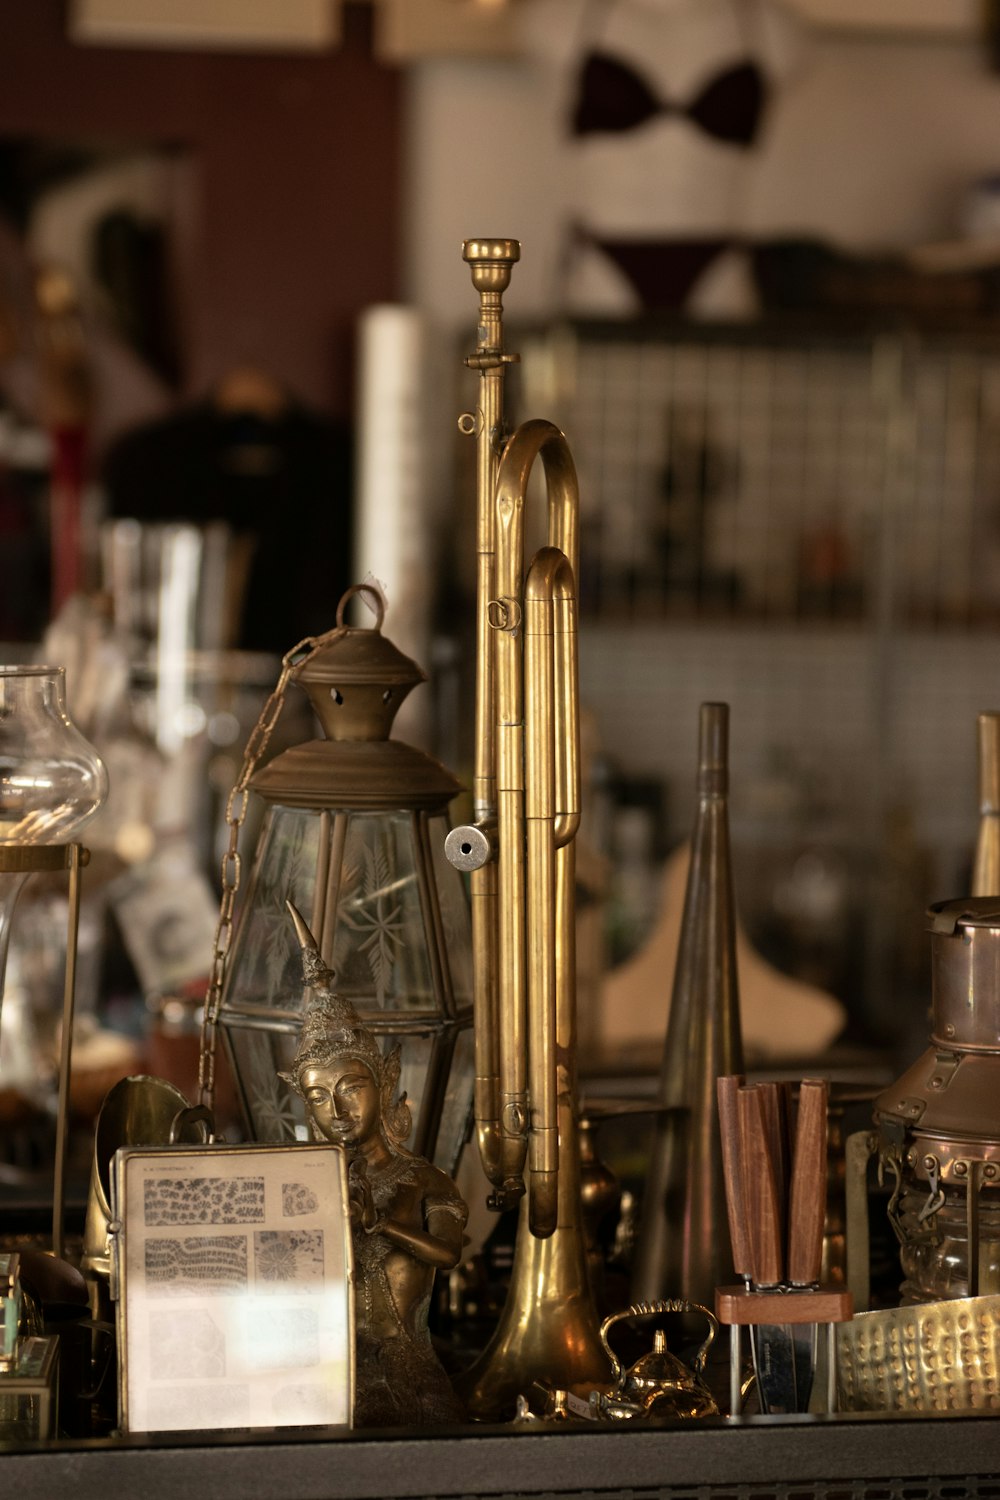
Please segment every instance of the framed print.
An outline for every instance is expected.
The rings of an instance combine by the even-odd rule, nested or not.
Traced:
[[[295,1144],[290,1145],[133,1147],[116,1151],[112,1177],[112,1296],[117,1299],[120,1426],[129,1432],[351,1424],[354,1383],[353,1275],[346,1160],[339,1146]]]

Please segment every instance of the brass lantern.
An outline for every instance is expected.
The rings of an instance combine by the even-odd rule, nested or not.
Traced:
[[[463,880],[444,857],[448,804],[461,787],[455,778],[433,758],[389,735],[396,710],[425,673],[381,634],[382,597],[362,584],[346,591],[337,611],[337,628],[322,638],[287,676],[306,691],[326,737],[290,748],[248,777],[248,787],[265,801],[265,810],[226,968],[218,1016],[250,1134],[257,1141],[306,1138],[305,1108],[277,1075],[291,1066],[304,1007],[300,947],[285,903],[290,900],[306,918],[326,963],[337,973],[337,987],[387,1050],[401,1044],[401,1085],[409,1097],[415,1126],[408,1147],[452,1172],[467,1132],[473,1088],[471,957],[468,900]],[[377,621],[372,628],[343,625],[345,602],[361,589],[377,598]]]

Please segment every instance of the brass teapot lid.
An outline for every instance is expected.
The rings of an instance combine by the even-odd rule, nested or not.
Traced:
[[[627,1397],[640,1392],[654,1391],[662,1393],[675,1389],[689,1391],[695,1388],[698,1383],[693,1371],[668,1349],[665,1331],[661,1328],[656,1328],[653,1337],[653,1348],[638,1359],[624,1374],[621,1381],[621,1393]]]

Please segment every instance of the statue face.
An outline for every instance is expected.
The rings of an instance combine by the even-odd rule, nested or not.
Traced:
[[[301,1073],[300,1084],[310,1118],[324,1139],[348,1147],[360,1148],[378,1134],[381,1115],[381,1105],[378,1088],[368,1067],[359,1059],[337,1059],[329,1064],[310,1064]]]

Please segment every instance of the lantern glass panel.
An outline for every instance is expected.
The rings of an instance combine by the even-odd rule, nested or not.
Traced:
[[[375,1031],[385,1055],[398,1043],[401,1048],[401,1089],[407,1092],[415,1125],[408,1144],[451,1172],[466,1131],[472,1088],[471,977],[468,903],[462,879],[443,856],[448,819],[403,808],[384,811],[297,809],[274,803],[266,807],[229,962],[220,1017],[240,1089],[250,1138],[271,1142],[307,1138],[304,1104],[278,1075],[292,1068],[305,1001],[301,952],[285,902],[291,900],[310,922],[325,960],[336,973],[336,987]],[[442,1071],[434,1064],[434,1046],[445,1046],[457,1010],[460,1025],[444,1100],[424,1096],[442,1087]],[[435,1145],[434,1124],[440,1110],[440,1129]],[[422,1029],[415,1034],[403,1029],[407,1023]]]
[[[410,811],[317,813],[274,805],[267,810],[229,967],[226,1008],[267,1007],[302,1015],[301,955],[285,903],[291,899],[316,932],[324,958],[336,972],[338,988],[364,1016],[382,1011],[442,1013],[442,998],[435,991],[428,947],[434,924],[425,919],[418,876],[417,819]],[[465,910],[465,945],[459,937],[451,946],[468,965],[468,914]],[[456,932],[459,915],[450,911],[455,902],[454,872],[449,869],[450,918]],[[324,887],[317,902],[317,875]]]
[[[331,869],[330,891],[337,885],[335,927],[331,944],[325,923],[321,947],[337,976],[337,988],[363,1016],[376,1011],[424,1011],[441,1014],[441,997],[436,994],[427,945],[433,940],[431,916],[423,911],[418,873],[417,817],[409,811],[357,812],[334,815],[346,822],[338,883]],[[330,865],[337,859],[334,847]]]
[[[290,900],[307,915],[313,908],[321,820],[316,813],[275,805],[267,808],[229,962],[224,1011],[230,999],[237,1008],[275,1007],[301,1017],[303,1007],[302,962],[298,944],[285,902]]]
[[[235,1075],[242,1085],[249,1139],[270,1143],[309,1138],[304,1102],[279,1076],[279,1070],[289,1070],[295,1053],[296,1035],[247,1027],[231,1019],[226,1029],[226,1040]]]
[[[227,1042],[236,1074],[246,1090],[245,1105],[252,1139],[267,1143],[309,1138],[304,1102],[278,1074],[292,1069],[298,1038],[296,1032],[281,1032],[246,1026],[231,1016],[226,1029]],[[413,1120],[413,1132],[404,1144],[415,1150],[424,1143],[420,1140],[425,1085],[429,1074],[434,1039],[427,1035],[406,1034],[379,1038],[383,1054],[388,1054],[397,1043],[401,1050],[401,1072],[399,1089],[406,1092]],[[468,1119],[468,1090],[459,1079],[453,1079],[445,1104],[445,1117],[434,1160],[443,1165],[456,1154]]]

